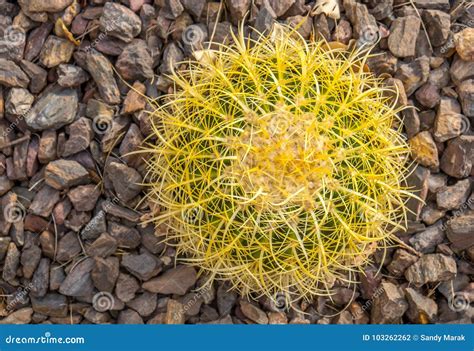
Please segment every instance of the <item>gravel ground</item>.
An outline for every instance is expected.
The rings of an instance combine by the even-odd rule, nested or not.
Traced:
[[[339,20],[336,12],[315,10],[315,3],[302,0],[227,0],[223,3],[203,0],[77,0],[0,0],[0,200],[2,208],[0,215],[0,324],[15,323],[261,323],[323,324],[408,323],[471,323],[474,315],[474,195],[472,191],[474,183],[474,6],[468,1],[428,0],[341,0]],[[309,40],[311,33],[345,43],[354,38],[360,46],[381,37],[374,51],[382,54],[371,59],[369,67],[403,92],[399,103],[415,106],[403,112],[404,127],[418,165],[410,179],[427,205],[413,202],[408,231],[398,235],[405,245],[375,255],[375,267],[367,267],[355,289],[336,285],[334,296],[284,307],[282,299],[251,301],[241,298],[221,284],[199,291],[206,277],[198,277],[195,268],[174,265],[175,251],[161,243],[165,228],[140,225],[140,218],[150,212],[141,186],[133,186],[144,179],[144,164],[140,157],[126,154],[138,148],[150,127],[146,112],[149,107],[140,92],[154,98],[172,88],[166,76],[177,62],[189,56],[192,48],[199,48],[213,34],[214,41],[228,43],[230,31],[245,17],[246,24],[264,32],[276,21],[293,25],[303,22],[298,31]]]

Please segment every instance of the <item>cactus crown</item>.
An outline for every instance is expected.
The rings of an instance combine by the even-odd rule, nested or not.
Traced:
[[[277,26],[270,35],[251,39],[242,33],[233,36],[233,45],[206,51],[199,61],[187,62],[187,68],[172,75],[175,91],[166,96],[153,115],[154,142],[150,140],[147,148],[151,155],[148,164],[151,178],[150,197],[161,208],[153,220],[169,225],[168,240],[175,245],[182,260],[199,267],[213,278],[225,280],[242,293],[274,296],[278,293],[291,293],[305,297],[327,293],[336,279],[350,281],[376,248],[385,246],[395,230],[403,228],[407,210],[405,204],[409,194],[403,186],[407,174],[406,161],[409,149],[400,131],[394,92],[384,86],[382,80],[364,69],[368,54],[357,50],[335,49],[322,42],[307,42],[293,30]]]

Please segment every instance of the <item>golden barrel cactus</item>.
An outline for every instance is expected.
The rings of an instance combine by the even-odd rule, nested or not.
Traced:
[[[297,32],[285,27],[275,27],[271,34],[252,39],[240,32],[233,37],[233,44],[199,52],[200,59],[186,63],[187,68],[173,73],[174,92],[163,97],[153,116],[153,137],[147,145],[151,200],[158,205],[153,221],[168,225],[167,242],[176,246],[179,260],[198,267],[213,279],[225,280],[241,293],[272,297],[280,293],[300,297],[327,294],[336,279],[350,282],[376,249],[385,246],[395,230],[403,228],[407,210],[405,205],[409,193],[404,185],[407,173],[406,161],[409,149],[401,133],[394,92],[366,69],[367,52],[334,47],[323,42],[306,42]]]

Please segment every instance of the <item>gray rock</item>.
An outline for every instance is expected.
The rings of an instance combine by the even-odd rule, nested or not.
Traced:
[[[382,282],[380,287],[381,293],[377,294],[374,298],[371,314],[371,323],[378,324],[398,324],[401,322],[401,318],[408,308],[408,304],[404,297],[403,293],[399,287],[389,282]]]
[[[0,84],[8,87],[12,87],[27,88],[29,83],[30,83],[30,79],[21,69],[15,62],[0,58]]]
[[[68,305],[66,296],[55,293],[49,293],[43,297],[31,297],[32,307],[34,312],[38,313],[52,317],[66,317],[68,313]]]
[[[41,258],[41,249],[37,245],[32,245],[27,248],[23,248],[21,255],[20,261],[22,266],[23,275],[26,279],[30,279],[35,271],[39,262]]]
[[[81,231],[81,237],[86,240],[93,240],[98,238],[100,234],[106,232],[107,230],[106,216],[105,212],[102,210],[97,212],[97,213],[87,224]]]
[[[445,210],[452,210],[457,209],[466,202],[470,194],[471,188],[471,184],[469,179],[460,180],[451,186],[445,186],[439,190],[436,195],[436,199],[438,207]]]
[[[136,279],[128,274],[120,273],[116,285],[115,292],[118,298],[122,301],[126,303],[130,301],[135,298],[135,294],[140,288],[140,287]]]
[[[143,320],[139,314],[133,310],[129,309],[127,309],[120,312],[117,319],[117,324],[144,324]]]
[[[185,10],[197,19],[199,19],[201,16],[206,5],[206,1],[204,0],[182,0],[180,1],[183,6]]]
[[[61,285],[59,291],[61,294],[69,296],[86,296],[92,294],[93,290],[93,285],[91,277],[91,271],[94,264],[94,260],[90,258],[87,258],[78,264],[74,266],[72,270],[68,273],[65,279]]]
[[[415,0],[414,2],[416,6],[417,7],[421,9],[429,9],[442,10],[446,11],[450,9],[450,4],[449,0]]]
[[[390,30],[390,35],[388,39],[388,47],[395,57],[411,57],[415,56],[416,41],[420,30],[421,20],[415,16],[398,17],[393,21]]]
[[[73,89],[65,89],[56,85],[55,87],[41,95],[32,108],[25,116],[25,121],[31,129],[39,131],[47,129],[58,129],[72,122],[75,118],[78,107],[78,101],[79,99],[77,91]]]
[[[34,101],[34,95],[30,94],[28,90],[23,88],[11,88],[6,98],[5,111],[10,114],[15,115],[22,115],[28,112],[32,105]]]
[[[34,274],[31,282],[32,286],[30,295],[32,296],[41,297],[45,296],[48,291],[49,285],[49,280],[50,260],[47,258],[42,258],[40,261],[38,266]]]
[[[184,60],[184,55],[182,51],[176,43],[172,42],[167,45],[165,49],[163,54],[162,63],[160,67],[160,71],[165,74],[171,74],[172,70],[177,67],[178,64]]]
[[[225,2],[230,13],[230,17],[232,21],[235,25],[237,25],[242,21],[249,10],[251,4],[251,0],[226,0]]]
[[[297,0],[268,0],[268,2],[273,10],[277,17],[279,17],[285,14],[296,1]]]
[[[141,80],[153,77],[153,60],[144,40],[136,39],[127,45],[119,56],[116,63],[116,68],[119,74],[126,80]]]
[[[406,93],[408,97],[412,94],[422,85],[427,81],[429,74],[430,69],[429,62],[429,57],[423,56],[416,59],[410,63],[402,64],[397,71],[394,78],[400,79],[403,83]]]
[[[196,283],[197,277],[196,271],[193,267],[181,265],[167,271],[161,275],[142,284],[143,289],[147,290],[153,293],[166,294],[173,294],[182,295],[186,294],[191,287]]]
[[[77,87],[84,83],[88,81],[90,77],[88,73],[80,67],[68,64],[60,64],[57,69],[58,79],[57,83],[61,86],[65,88],[70,88]]]
[[[141,31],[141,26],[142,24],[140,19],[133,11],[122,5],[108,1],[104,6],[102,14],[100,18],[100,27],[101,31],[111,36],[119,39],[125,42],[131,42]]]
[[[58,262],[67,262],[75,258],[81,253],[82,249],[81,245],[79,241],[76,233],[72,232],[69,232],[63,236],[58,242],[56,258]]]
[[[15,278],[17,273],[17,271],[20,265],[20,253],[15,243],[11,242],[9,245],[3,267],[2,277],[6,282],[10,283],[15,283]],[[13,284],[11,285],[17,285]]]
[[[238,297],[236,293],[232,290],[230,288],[227,284],[220,284],[217,290],[217,307],[220,315],[223,316],[230,314],[232,310],[236,303]]]
[[[410,244],[418,251],[424,253],[431,253],[435,251],[437,245],[443,242],[445,238],[445,235],[441,223],[439,223],[430,227],[429,227],[424,231],[416,234],[412,236],[409,240]]]
[[[474,245],[474,210],[469,211],[464,213],[454,214],[453,218],[449,219],[447,223],[447,236],[449,240],[453,245],[456,250],[463,250],[468,248]]]
[[[438,307],[435,301],[421,294],[415,290],[411,288],[405,288],[405,295],[407,299],[409,306],[407,313],[408,317],[412,323],[427,323],[421,318],[423,317],[428,318],[428,322],[434,322],[436,318],[438,311]]]
[[[461,136],[449,141],[447,146],[442,155],[440,162],[440,168],[447,174],[452,177],[460,179],[468,177],[471,173],[473,165],[473,157],[474,136]]]
[[[131,301],[127,302],[127,306],[132,309],[136,311],[142,317],[147,317],[151,315],[155,310],[157,306],[157,295],[145,291],[137,296]]]
[[[157,260],[152,256],[146,253],[138,255],[129,254],[123,256],[122,260],[121,265],[125,268],[132,274],[139,279],[146,281],[150,279],[154,276],[158,274],[161,268]]]
[[[20,65],[22,69],[30,78],[30,83],[28,87],[31,93],[36,94],[40,93],[47,85],[47,78],[48,72],[44,69],[37,65],[31,62],[22,59]]]
[[[53,291],[55,291],[59,289],[66,276],[64,272],[64,270],[62,266],[56,265],[51,265],[50,267],[49,280],[50,285],[49,289]]]
[[[114,75],[113,66],[107,58],[96,50],[90,50],[87,54],[86,62],[87,64],[87,69],[97,85],[100,94],[106,103],[113,105],[120,103],[120,93]],[[109,2],[106,4],[114,4]]]
[[[427,283],[444,281],[453,279],[457,272],[456,263],[453,258],[442,254],[428,254],[423,256],[415,263],[408,268],[405,272],[405,276],[407,280],[416,286],[420,286]]]
[[[474,118],[474,79],[469,79],[464,81],[457,87],[457,91],[462,105],[462,110],[465,116],[472,118]]]

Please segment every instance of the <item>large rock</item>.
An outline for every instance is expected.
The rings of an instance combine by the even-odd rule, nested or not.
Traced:
[[[380,293],[376,294],[374,297],[373,305],[371,313],[371,322],[375,324],[397,324],[401,322],[401,318],[408,308],[408,304],[400,288],[397,286],[389,282],[382,282],[379,289]]]
[[[65,279],[62,283],[60,287],[59,292],[64,295],[71,296],[86,296],[90,295],[93,291],[93,285],[91,277],[91,272],[94,265],[94,259],[88,258],[73,267],[73,268],[68,274]]]
[[[52,187],[59,190],[65,189],[76,185],[80,185],[85,184],[89,182],[89,174],[85,168],[80,164],[76,161],[62,160],[58,160],[49,163],[46,167],[45,172],[45,182]]]
[[[122,5],[108,1],[104,6],[102,14],[100,18],[100,29],[106,34],[117,38],[125,42],[130,42],[141,32],[141,20],[133,11]]]
[[[14,87],[27,88],[30,81],[30,79],[21,69],[15,62],[0,58],[0,85],[4,85],[8,87]]]
[[[388,47],[393,54],[398,57],[411,57],[415,56],[416,42],[420,29],[421,21],[418,17],[411,15],[412,16],[400,17],[395,19],[392,23],[390,30],[390,35],[388,39]]]
[[[174,294],[183,295],[195,284],[197,277],[196,272],[194,268],[189,266],[179,266],[169,270],[160,276],[156,278],[150,280],[146,282],[142,285],[143,289],[147,290],[153,293],[168,294]]]
[[[34,130],[40,131],[48,129],[58,129],[72,122],[75,118],[78,107],[79,98],[78,93],[75,89],[66,89],[56,86],[42,95],[33,106],[33,108],[25,115],[25,121],[30,128]]]
[[[468,248],[474,245],[474,211],[470,211],[463,214],[456,215],[455,212],[453,219],[448,220],[447,227],[447,236],[450,241],[453,245],[455,249],[459,250],[463,250]]]
[[[73,0],[31,0],[27,2],[27,6],[28,11],[33,12],[50,12],[54,13],[59,12],[63,10],[73,2]]]
[[[442,254],[428,254],[423,256],[405,271],[405,276],[408,281],[416,286],[421,286],[428,283],[435,283],[452,279],[454,278],[457,272],[456,262],[453,258]]]
[[[90,50],[87,55],[87,68],[92,77],[97,85],[100,94],[106,103],[114,105],[120,103],[120,93],[114,75],[113,66],[107,58],[96,50]],[[112,4],[111,2],[106,4]]]
[[[144,40],[136,39],[126,46],[118,58],[116,64],[116,68],[125,80],[140,80],[154,77],[153,76],[153,60]]]

